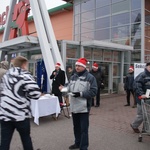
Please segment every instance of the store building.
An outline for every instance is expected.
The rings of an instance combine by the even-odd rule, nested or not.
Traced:
[[[62,58],[65,67],[70,66],[70,65],[74,67],[75,61],[80,57],[86,57],[90,63],[89,62],[88,68],[91,69],[91,66],[94,61],[98,63],[104,72],[106,77],[104,93],[109,93],[116,92],[122,90],[123,77],[127,72],[129,65],[135,62],[145,62],[149,61],[150,57],[150,46],[149,48],[150,40],[150,35],[149,31],[150,21],[150,1],[148,0],[83,0],[64,0],[68,2],[68,3],[50,10],[48,10],[49,12],[54,31]],[[29,70],[33,72],[33,75],[36,75],[36,66],[37,60],[42,58],[40,50],[35,49],[37,50],[21,52],[21,55],[26,55],[30,60]],[[32,15],[29,19],[29,33],[33,36],[37,36],[35,27]],[[0,41],[2,38],[4,28],[0,28]],[[19,52],[17,48],[17,50],[12,52]]]

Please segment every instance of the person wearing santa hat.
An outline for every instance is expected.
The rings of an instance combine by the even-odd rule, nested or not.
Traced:
[[[92,98],[96,96],[97,90],[97,85],[95,77],[87,71],[86,67],[87,63],[87,59],[83,58],[81,58],[77,60],[75,64],[75,72],[70,78],[70,80],[68,86],[67,85],[68,90],[68,94],[70,94],[70,111],[72,112],[73,126],[74,132],[75,142],[73,145],[69,146],[69,149],[73,149],[88,150],[89,142],[88,134],[89,124],[89,114],[92,103]],[[60,91],[62,88],[64,87],[60,87]]]
[[[101,91],[104,87],[104,75],[101,69],[99,68],[97,63],[95,61],[92,66],[92,70],[90,72],[96,79],[98,88],[96,98],[96,103],[95,107],[99,107],[100,105],[100,89]],[[92,106],[94,106],[94,97],[92,100]]]
[[[64,103],[63,102],[62,98],[62,94],[59,89],[60,84],[61,85],[64,85],[65,83],[65,71],[61,70],[61,64],[60,63],[56,63],[55,68],[55,69],[52,73],[50,77],[51,80],[52,78],[52,94],[53,94],[58,97],[60,104]]]
[[[132,66],[130,66],[128,70],[129,71],[125,78],[124,89],[126,92],[126,96],[127,104],[123,105],[126,106],[130,106],[130,95],[132,94],[133,95],[134,103],[133,108],[137,107],[136,106],[136,102],[134,94],[133,86],[134,80],[134,67]]]

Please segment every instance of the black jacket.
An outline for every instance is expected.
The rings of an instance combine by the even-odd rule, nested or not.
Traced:
[[[134,72],[130,73],[129,72],[126,76],[124,85],[124,89],[127,90],[133,90],[134,74]]]
[[[97,71],[91,70],[90,72],[96,79],[98,88],[101,88],[101,83],[104,83],[104,75],[101,69],[99,67]]]
[[[141,99],[139,99],[139,96],[144,95],[145,95],[147,89],[150,89],[150,72],[146,69],[145,68],[144,72],[140,73],[135,79],[134,84],[134,88],[136,100],[138,104],[141,104]]]
[[[60,89],[59,91],[59,86],[62,85],[66,84],[65,83],[65,72],[63,70],[59,69],[59,71],[54,70],[52,73],[50,77],[50,79],[53,79],[52,84],[52,93],[55,94],[61,94]],[[57,72],[57,74],[56,75],[52,74],[55,72]]]

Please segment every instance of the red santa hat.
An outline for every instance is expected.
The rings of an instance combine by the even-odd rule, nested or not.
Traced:
[[[86,67],[86,65],[88,61],[86,60],[88,59],[82,58],[81,58],[77,60],[76,65],[83,66],[85,69]]]
[[[56,63],[55,67],[60,67],[62,65],[60,63]]]
[[[97,63],[93,63],[92,68],[97,69],[98,69],[98,64]]]
[[[134,67],[132,66],[130,66],[129,69],[130,70],[134,71]]]

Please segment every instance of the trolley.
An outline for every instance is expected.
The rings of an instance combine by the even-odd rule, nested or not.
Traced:
[[[142,108],[143,120],[143,129],[140,133],[138,139],[139,142],[142,142],[142,135],[150,135],[150,99],[147,99],[143,100],[142,98],[141,103]]]

